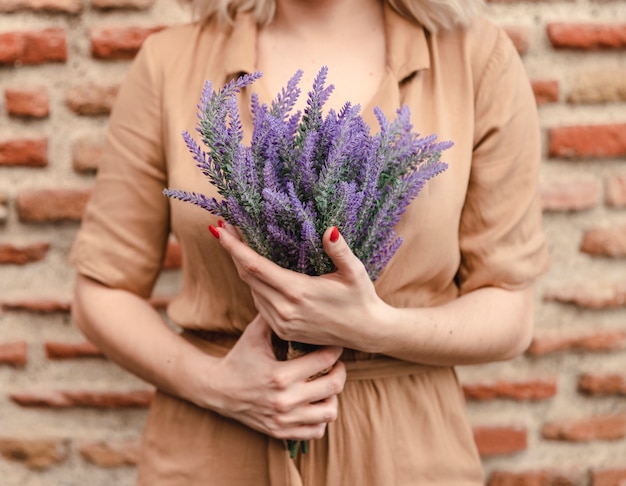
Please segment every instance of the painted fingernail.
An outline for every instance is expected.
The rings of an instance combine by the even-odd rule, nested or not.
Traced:
[[[339,231],[337,227],[335,226],[331,229],[330,240],[332,242],[336,242],[339,238]]]
[[[223,220],[219,220],[218,222],[218,226],[221,228],[224,228],[225,226],[225,224]]]
[[[211,225],[209,225],[208,228],[211,233],[212,233],[215,238],[219,239],[220,235],[218,229]]]

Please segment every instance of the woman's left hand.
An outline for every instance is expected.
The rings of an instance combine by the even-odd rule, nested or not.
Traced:
[[[341,235],[330,227],[323,236],[324,249],[337,267],[334,272],[320,276],[309,276],[285,269],[258,254],[244,243],[234,227],[226,225],[222,228],[212,228],[213,235],[218,235],[223,248],[231,255],[241,278],[250,286],[258,311],[279,337],[285,340],[324,345],[333,345],[373,352],[384,313],[387,306],[378,296],[364,266],[352,252]]]

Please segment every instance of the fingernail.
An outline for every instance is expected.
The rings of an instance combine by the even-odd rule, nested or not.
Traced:
[[[219,220],[218,222],[218,226],[221,228],[224,228],[225,226],[225,224],[223,220]]]
[[[330,236],[330,241],[332,242],[336,242],[339,238],[339,231],[337,227],[335,225],[332,229]]]
[[[215,238],[219,239],[220,235],[218,229],[211,225],[209,225],[208,228],[211,233],[212,233]]]

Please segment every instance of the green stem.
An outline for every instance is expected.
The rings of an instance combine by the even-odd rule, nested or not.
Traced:
[[[300,442],[296,440],[288,440],[287,442],[289,450],[290,450],[290,456],[292,460],[296,457]]]
[[[308,441],[287,440],[287,444],[290,454],[291,459],[295,458],[297,454],[299,448],[303,454],[307,453],[309,449],[309,445]]]

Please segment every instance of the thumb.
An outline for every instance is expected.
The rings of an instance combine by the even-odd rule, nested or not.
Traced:
[[[323,238],[324,249],[333,262],[338,273],[353,275],[357,274],[365,270],[361,262],[351,250],[336,226],[333,226],[325,231]]]
[[[272,330],[260,314],[257,314],[254,318],[245,328],[241,336],[256,343],[260,343],[265,341],[270,342],[271,338],[271,334]]]

